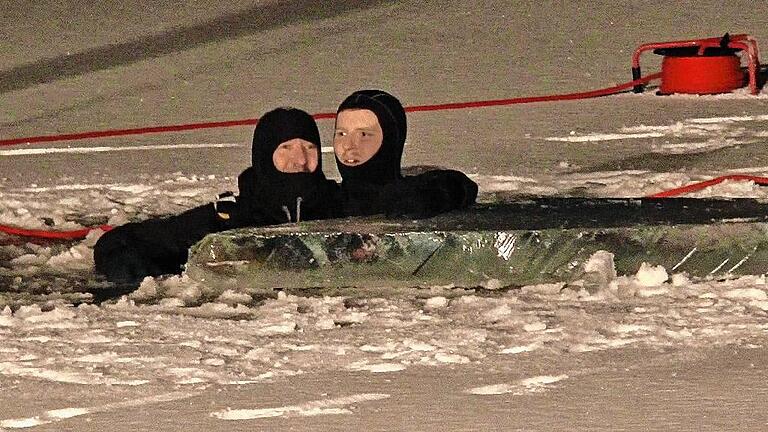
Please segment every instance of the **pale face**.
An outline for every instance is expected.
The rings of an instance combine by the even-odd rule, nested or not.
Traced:
[[[273,153],[273,162],[278,171],[285,173],[301,173],[303,172],[310,173],[315,171],[318,165],[318,155],[317,146],[310,142],[300,138],[295,138],[281,143]]]
[[[344,165],[351,166],[361,165],[371,159],[380,150],[383,140],[383,132],[376,116],[372,111],[363,109],[342,110],[337,116],[333,145],[336,156]]]

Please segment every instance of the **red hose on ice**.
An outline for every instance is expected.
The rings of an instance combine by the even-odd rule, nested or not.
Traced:
[[[72,240],[85,238],[89,232],[96,229],[100,229],[104,231],[108,231],[114,228],[108,225],[104,225],[97,227],[92,227],[69,231],[53,231],[26,229],[4,225],[0,225],[0,232],[1,232],[11,235],[47,239]]]
[[[85,139],[172,132],[251,125],[255,125],[259,120],[254,118],[238,120],[194,123],[174,125],[95,131],[55,135],[49,135],[7,139],[0,140],[0,147],[13,145]],[[452,103],[413,106],[405,107],[406,112],[436,111],[511,105],[542,102],[576,100],[606,96],[618,93],[638,85],[642,85],[659,78],[662,73],[658,73],[611,87],[591,91],[553,95]],[[24,229],[0,224],[0,232],[12,235],[37,238],[71,240],[84,238],[93,229],[111,230],[111,226],[105,225],[95,228],[87,228],[70,231],[51,231]],[[313,115],[316,120],[323,119],[335,118],[335,113],[318,113]]]
[[[699,182],[646,196],[646,198],[665,198],[677,196],[688,193],[701,190],[706,188],[723,182],[727,180],[746,181],[753,181],[757,184],[762,185],[768,185],[768,177],[764,177],[738,174],[734,174],[717,177],[709,180]]]
[[[0,146],[86,139],[173,132],[192,130],[254,125],[258,122],[258,118],[226,121],[193,123],[174,125],[94,131],[55,135],[48,135],[6,139],[0,140]],[[592,98],[611,95],[638,85],[647,83],[660,77],[662,73],[657,73],[629,82],[615,86],[591,91],[565,94],[478,101],[415,106],[405,107],[406,112],[432,111],[474,108],[554,101],[561,101]],[[317,113],[312,116],[317,120],[335,118],[335,113]]]
[[[444,110],[461,109],[509,105],[541,102],[562,101],[584,99],[600,97],[615,94],[638,85],[643,84],[661,77],[661,73],[656,73],[636,80],[610,87],[591,91],[563,94],[503,99],[469,102],[414,106],[404,108],[408,112],[433,111]]]

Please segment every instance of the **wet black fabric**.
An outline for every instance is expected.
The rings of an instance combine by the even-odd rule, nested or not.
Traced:
[[[335,162],[342,177],[341,188],[345,214],[351,216],[382,214],[391,217],[425,218],[449,211],[469,207],[475,202],[478,190],[477,185],[463,173],[453,170],[434,170],[415,176],[402,176],[400,167],[407,131],[406,113],[401,103],[389,93],[379,90],[361,90],[347,97],[340,105],[336,113],[350,109],[366,109],[372,111],[376,116],[382,129],[383,137],[381,148],[371,159],[360,165],[352,167],[343,164],[337,157]]]
[[[478,191],[477,184],[460,171],[444,169],[440,169],[413,176],[407,176],[383,185],[363,182],[351,182],[344,180],[341,185],[341,193],[345,216],[361,216],[381,214],[391,218],[403,217],[417,219],[426,218],[450,211],[469,207],[475,203]]]
[[[283,185],[271,183],[274,189],[270,189],[269,181],[257,175],[255,167],[249,167],[238,176],[238,188],[240,193],[234,204],[226,203],[229,210],[229,220],[225,222],[225,229],[236,228],[246,226],[260,226],[287,223],[289,218],[281,206],[286,206],[291,216],[291,222],[297,222],[296,205],[296,198],[301,197],[302,201],[299,207],[299,221],[325,219],[343,216],[343,212],[339,186],[335,181],[327,179],[322,174],[318,176],[301,175],[302,179]],[[297,187],[299,183],[307,181],[308,177],[312,181],[304,191]],[[291,188],[286,192],[287,198],[281,199],[274,191]],[[305,173],[290,174],[290,176],[305,174]]]
[[[213,204],[207,204],[167,218],[154,219],[122,225],[102,235],[94,247],[94,261],[96,271],[104,275],[111,281],[128,282],[138,281],[147,276],[158,276],[164,274],[180,273],[188,257],[188,249],[207,234],[221,230],[222,226]]]
[[[180,273],[188,259],[188,249],[208,234],[236,228],[264,226],[288,222],[288,217],[281,207],[292,205],[288,210],[292,221],[296,220],[296,199],[302,197],[299,211],[301,220],[339,217],[342,213],[338,186],[334,181],[325,179],[319,166],[315,173],[285,174],[276,170],[272,162],[272,152],[281,142],[298,137],[318,144],[318,154],[320,141],[315,123],[307,113],[293,109],[281,109],[265,114],[254,132],[253,166],[243,171],[238,178],[239,195],[224,193],[217,202],[200,206],[173,216],[122,225],[104,234],[94,246],[95,269],[113,282],[134,283],[145,277]]]

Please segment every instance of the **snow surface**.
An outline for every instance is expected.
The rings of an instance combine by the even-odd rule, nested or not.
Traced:
[[[186,277],[147,278],[136,292],[99,305],[88,304],[92,292],[106,287],[92,278],[92,248],[101,232],[95,230],[85,240],[72,243],[33,242],[0,235],[0,429],[97,430],[127,430],[278,430],[361,430],[378,418],[378,430],[491,430],[495,429],[566,430],[765,430],[765,376],[760,369],[768,323],[768,289],[764,275],[695,280],[673,269],[648,262],[635,274],[616,273],[613,251],[599,251],[588,261],[583,279],[506,290],[492,284],[479,291],[437,286],[412,292],[338,297],[278,295],[264,300],[233,290],[212,296]],[[98,6],[48,0],[37,2],[10,1],[5,11],[4,84],[21,84],[14,90],[0,92],[0,138],[254,117],[277,105],[293,105],[315,112],[330,111],[350,90],[375,86],[391,90],[408,105],[516,97],[581,91],[627,80],[631,50],[640,43],[749,31],[764,43],[766,6],[755,2],[698,1],[693,15],[689,4],[600,2],[368,2],[359,10],[304,16],[243,32],[242,20],[254,20],[268,1],[157,3],[105,2]],[[482,202],[504,195],[638,197],[731,173],[766,175],[767,92],[752,97],[743,89],[727,95],[660,97],[628,94],[587,101],[410,114],[406,162],[446,165],[467,172],[480,186]],[[0,148],[0,223],[27,228],[69,230],[106,223],[113,225],[175,213],[210,201],[220,192],[236,188],[236,173],[247,165],[249,130],[226,130]],[[749,182],[728,181],[686,196],[767,198],[768,189]],[[212,38],[185,46],[178,32],[202,23]],[[308,376],[321,377],[316,389],[290,388],[287,384]],[[234,12],[235,33],[221,33],[217,19]],[[120,58],[128,42],[138,42],[144,58]],[[510,253],[513,240],[499,238],[499,254]],[[701,354],[716,367],[685,361]],[[464,423],[441,424],[440,419],[459,416]],[[54,75],[61,63],[75,74]],[[445,396],[443,413],[429,410]],[[623,404],[629,409],[610,416],[612,406]],[[641,369],[655,359],[653,372],[643,376]],[[320,122],[322,137],[330,136],[328,122]],[[396,382],[395,388],[369,388],[385,382]],[[348,379],[347,373],[365,377],[364,384]],[[325,169],[333,177],[333,161],[326,158]],[[497,366],[520,373],[495,374]],[[474,366],[483,372],[463,379]],[[116,61],[103,67],[101,55]]]
[[[82,385],[141,386],[165,381],[184,386],[208,383],[235,385],[324,369],[395,373],[417,365],[434,367],[475,362],[494,355],[512,355],[539,350],[584,352],[636,345],[651,346],[728,344],[767,331],[768,291],[763,274],[722,281],[691,281],[684,275],[647,262],[635,275],[616,275],[611,251],[599,251],[585,265],[585,279],[569,283],[530,286],[489,296],[437,287],[414,298],[388,297],[381,298],[297,297],[280,292],[276,298],[264,300],[230,290],[213,299],[206,298],[206,287],[183,276],[146,278],[136,292],[99,306],[85,303],[76,306],[55,292],[79,292],[67,286],[67,277],[44,286],[48,301],[27,304],[17,299],[13,310],[7,305],[0,315],[0,334],[5,342],[0,350],[0,374]],[[218,192],[232,188],[234,179],[174,172],[172,176],[143,176],[137,184],[63,184],[47,188],[31,186],[3,191],[0,195],[0,223],[30,228],[75,229],[87,221],[116,224],[174,213],[206,202]],[[558,193],[587,185],[591,196],[637,196],[707,178],[705,174],[658,173],[638,171],[563,174],[553,179],[472,175],[481,188],[481,200],[490,200],[495,191],[529,194]],[[70,245],[15,242],[0,247],[12,291],[33,293],[35,280],[49,280],[52,274],[89,274],[92,266],[92,248],[101,232],[95,230],[84,240]],[[669,125],[628,127],[617,133],[634,135],[640,129],[655,135],[701,136],[728,146],[727,138],[747,134],[734,127],[741,122],[768,121],[768,116],[736,118],[695,118]],[[344,400],[322,407],[317,404],[242,412],[212,413],[217,418],[343,413]],[[711,197],[768,197],[765,189],[751,182],[725,182],[688,196]],[[568,377],[560,375],[466,390],[474,395],[540,390]],[[572,142],[615,139],[609,133],[550,138]],[[33,419],[3,420],[6,428],[58,418],[49,412]],[[686,148],[677,145],[673,151],[700,152],[701,146],[693,142]],[[500,255],[515,245],[498,244]],[[768,170],[754,166],[754,173]]]
[[[764,274],[725,280],[690,280],[686,274],[645,262],[636,274],[617,275],[611,251],[597,251],[585,264],[583,280],[525,287],[492,295],[437,286],[409,297],[298,297],[280,292],[274,299],[258,299],[232,289],[210,299],[204,286],[183,276],[146,278],[135,292],[100,305],[87,304],[83,286],[91,286],[92,248],[102,231],[96,231],[79,243],[38,243],[8,238],[0,247],[7,292],[15,293],[0,314],[0,376],[88,386],[150,387],[171,385],[180,391],[98,406],[57,408],[26,417],[5,416],[0,423],[5,429],[30,428],[90,414],[193,397],[205,385],[244,386],[297,375],[354,371],[375,374],[397,374],[415,367],[442,368],[528,354],[586,353],[634,347],[653,348],[726,346],[762,336],[768,329],[768,289]],[[97,223],[119,224],[174,213],[210,201],[218,192],[234,188],[235,178],[177,172],[171,175],[142,175],[135,184],[61,184],[51,187],[4,188],[0,184],[0,223],[38,229],[74,229]],[[495,193],[557,195],[580,191],[582,195],[635,197],[702,180],[721,173],[664,173],[636,170],[572,173],[532,178],[469,173],[480,186],[480,201],[492,201]],[[743,122],[766,122],[767,116],[736,118],[695,118],[667,125],[626,127],[614,133],[576,134],[547,138],[576,144],[586,141],[645,138],[672,135],[691,138],[689,145],[659,146],[655,151],[693,154],[705,147],[728,146],[757,137],[737,127]],[[232,421],[353,414],[352,405],[378,403],[388,394],[362,393],[283,406],[229,408],[208,413],[211,419]],[[467,388],[466,394],[485,397],[546,392],[573,378],[573,372],[555,371],[549,374]],[[728,181],[687,196],[768,198],[767,189],[750,182]],[[500,257],[514,249],[514,239],[497,239]],[[740,172],[763,173],[768,167],[755,167]]]
[[[589,351],[610,349],[631,344],[651,346],[726,344],[764,332],[768,297],[765,276],[748,276],[728,281],[668,282],[663,267],[644,267],[635,275],[615,277],[612,267],[604,276],[609,285],[591,294],[577,282],[554,289],[551,285],[531,286],[492,297],[467,294],[448,298],[436,295],[426,298],[363,298],[352,301],[339,297],[299,297],[282,294],[261,304],[241,297],[236,305],[214,302],[185,306],[196,301],[188,294],[195,283],[178,276],[153,282],[168,290],[166,296],[149,303],[138,303],[133,297],[146,299],[145,294],[134,293],[112,304],[74,306],[62,303],[22,306],[13,311],[7,306],[0,316],[0,333],[6,341],[0,351],[0,373],[8,376],[33,377],[50,381],[82,384],[138,386],[165,380],[182,386],[207,382],[229,385],[257,382],[277,376],[340,368],[392,373],[418,365],[437,366],[474,361],[498,354],[510,355],[537,350]]]

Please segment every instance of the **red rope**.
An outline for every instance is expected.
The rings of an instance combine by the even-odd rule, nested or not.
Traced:
[[[108,225],[102,225],[98,227],[93,227],[69,231],[51,231],[27,229],[20,228],[4,225],[0,225],[0,232],[2,232],[10,235],[48,239],[72,240],[85,238],[89,232],[95,229],[100,229],[104,231],[108,231],[114,228]]]
[[[600,97],[614,94],[641,84],[645,84],[660,77],[662,73],[656,73],[633,81],[606,88],[591,91],[574,93],[551,95],[505,99],[489,100],[470,102],[429,105],[413,106],[404,108],[408,112],[432,111],[473,108],[542,102],[576,100]]]
[[[55,135],[47,135],[6,139],[0,140],[0,146],[8,146],[13,145],[86,139],[173,132],[193,130],[254,125],[258,122],[257,118],[237,120],[180,124],[174,125],[94,131]],[[661,73],[656,73],[630,82],[607,88],[592,91],[566,94],[491,100],[416,106],[406,107],[406,112],[447,110],[486,107],[539,102],[573,100],[599,97],[614,94],[626,89],[660,78]],[[316,119],[326,119],[335,118],[335,113],[317,113],[312,116]]]
[[[757,184],[762,185],[768,185],[768,177],[764,177],[739,174],[732,174],[718,177],[708,180],[695,183],[681,187],[668,190],[647,196],[646,198],[664,198],[677,196],[688,193],[698,191],[723,182],[727,180],[746,181],[753,181]]]
[[[102,138],[120,136],[173,132],[200,129],[232,127],[236,126],[253,125],[257,123],[258,119],[246,119],[239,120],[215,122],[195,123],[125,129],[118,129],[54,135],[37,136],[22,138],[17,138],[0,140],[0,146],[6,146],[27,143],[27,144],[36,143],[75,140],[94,138]]]
[[[95,131],[67,134],[38,136],[0,140],[0,146],[7,146],[25,143],[36,143],[85,139],[172,132],[191,130],[256,125],[258,118],[238,120],[196,123],[162,126]],[[575,100],[611,95],[638,85],[647,83],[660,77],[662,73],[657,73],[629,82],[607,88],[584,92],[553,95],[467,102],[412,106],[405,108],[406,112],[433,111],[488,107],[541,102]],[[100,229],[107,231],[113,228],[107,224],[96,228],[87,228],[70,231],[51,231],[24,229],[0,224],[0,231],[11,235],[50,239],[74,240],[84,238],[91,230]],[[335,118],[335,113],[318,113],[313,115],[316,120],[323,119]]]

